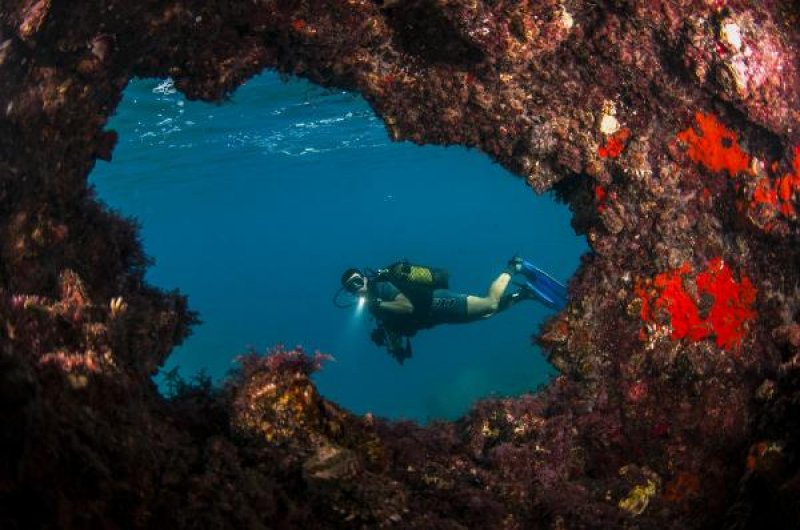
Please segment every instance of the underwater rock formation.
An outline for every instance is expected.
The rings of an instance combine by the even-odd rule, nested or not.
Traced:
[[[5,0],[0,8],[0,405],[0,525],[4,528],[71,527],[396,528],[601,528],[799,527],[800,355],[800,126],[800,8],[794,0],[494,0],[258,0],[253,2]],[[573,227],[588,236],[591,249],[571,283],[569,307],[549,321],[537,338],[560,373],[542,392],[513,399],[482,401],[460,421],[421,426],[352,415],[319,395],[309,377],[320,361],[297,350],[245,357],[239,374],[221,389],[183,384],[171,400],[160,397],[150,377],[196,321],[182,294],[158,291],[142,280],[147,266],[134,224],[99,205],[86,181],[96,159],[110,160],[117,135],[103,128],[132,76],[170,77],[187,97],[217,102],[265,67],[360,93],[371,103],[393,139],[477,147],[540,191],[552,189],[573,209]]]

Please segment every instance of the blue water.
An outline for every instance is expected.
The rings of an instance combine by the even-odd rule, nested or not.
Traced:
[[[322,89],[299,79],[284,83],[272,72],[251,80],[221,106],[187,101],[165,80],[132,81],[110,126],[121,134],[112,164],[100,163],[90,177],[102,202],[140,222],[145,251],[156,260],[147,277],[154,286],[183,291],[204,322],[182,346],[175,349],[164,369],[178,367],[185,378],[203,369],[217,381],[233,366],[233,358],[251,347],[261,352],[276,344],[303,345],[310,353],[317,349],[336,357],[315,377],[321,392],[355,412],[422,421],[460,416],[481,396],[515,394],[536,388],[554,373],[529,338],[552,312],[536,302],[526,302],[488,320],[466,325],[444,326],[421,332],[413,339],[414,357],[401,366],[369,340],[370,317],[334,307],[331,300],[343,270],[350,266],[378,268],[400,258],[449,269],[452,289],[483,295],[512,254],[520,252],[564,282],[573,273],[587,244],[570,229],[568,209],[548,196],[538,196],[484,154],[459,147],[424,146],[390,142],[384,128],[363,99],[353,94]]]

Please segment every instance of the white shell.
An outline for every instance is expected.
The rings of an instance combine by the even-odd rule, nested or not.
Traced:
[[[604,114],[601,119],[600,126],[600,131],[605,135],[610,135],[615,133],[620,129],[620,125],[617,119],[613,115],[609,114]]]
[[[723,23],[720,30],[720,38],[729,46],[737,51],[740,51],[742,47],[742,41],[740,28],[737,24],[731,21]]]

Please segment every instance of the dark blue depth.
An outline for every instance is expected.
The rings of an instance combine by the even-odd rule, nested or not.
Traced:
[[[464,413],[476,398],[521,393],[545,382],[553,372],[529,339],[552,310],[529,301],[489,320],[466,325],[443,326],[419,333],[413,340],[415,356],[402,367],[369,340],[369,317],[333,307],[331,299],[343,270],[350,266],[378,268],[400,258],[449,269],[452,289],[483,294],[514,252],[526,256],[560,281],[568,281],[587,245],[569,227],[569,211],[548,196],[540,197],[482,153],[458,147],[419,146],[389,141],[383,126],[362,98],[348,93],[327,91],[297,79],[284,84],[271,72],[250,81],[221,106],[187,101],[166,82],[148,79],[132,82],[110,126],[121,134],[112,164],[100,163],[90,178],[103,202],[140,222],[146,252],[157,260],[147,275],[153,285],[185,292],[203,320],[183,346],[176,349],[164,369],[179,366],[185,378],[203,369],[217,381],[233,366],[233,358],[252,347],[261,352],[278,343],[331,353],[336,359],[315,376],[321,392],[355,412],[410,419],[453,418]]]

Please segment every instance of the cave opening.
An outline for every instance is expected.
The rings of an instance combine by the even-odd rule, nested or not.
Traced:
[[[163,373],[177,367],[185,378],[203,371],[218,382],[234,365],[234,358],[251,348],[261,353],[275,344],[302,345],[310,352],[319,350],[336,358],[314,377],[322,394],[355,412],[423,421],[459,417],[479,397],[521,394],[545,383],[554,372],[530,339],[553,311],[532,301],[482,322],[424,330],[413,338],[414,357],[401,366],[368,339],[373,323],[367,315],[335,308],[331,302],[342,271],[349,266],[377,268],[403,258],[449,270],[453,290],[483,294],[513,253],[524,255],[565,283],[574,272],[587,243],[570,228],[570,212],[551,195],[539,196],[482,153],[460,147],[420,146],[389,141],[382,123],[361,97],[347,92],[326,90],[303,80],[281,80],[276,73],[264,73],[245,84],[222,106],[188,101],[166,80],[145,79],[131,82],[109,126],[121,137],[111,164],[100,163],[89,178],[101,202],[139,221],[145,250],[155,261],[146,279],[165,289],[180,288],[202,321],[187,340],[171,354],[158,380],[163,388]]]

